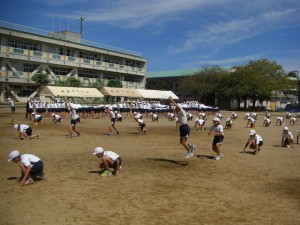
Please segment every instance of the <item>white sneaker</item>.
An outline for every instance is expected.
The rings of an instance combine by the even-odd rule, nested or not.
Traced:
[[[219,155],[215,157],[215,160],[220,160],[222,158],[221,155]]]
[[[185,157],[186,158],[191,158],[193,156],[193,152],[188,152]]]
[[[290,148],[290,145],[287,145],[287,148]]]
[[[190,148],[189,152],[193,153],[195,149],[196,146],[192,144],[190,147]]]
[[[28,185],[33,183],[33,179],[29,177],[24,184],[24,185]]]

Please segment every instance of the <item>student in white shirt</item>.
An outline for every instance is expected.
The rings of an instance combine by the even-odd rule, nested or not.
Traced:
[[[94,156],[95,154],[98,158],[102,159],[102,163],[99,164],[99,168],[103,170],[101,171],[100,172],[100,176],[105,177],[110,176],[113,174],[116,176],[119,175],[122,163],[122,160],[120,156],[116,153],[112,151],[103,151],[105,150],[101,147],[96,147],[93,153]],[[109,172],[111,167],[113,169],[113,173]]]
[[[217,160],[219,160],[223,158],[224,156],[223,152],[222,154],[220,149],[222,142],[223,144],[224,136],[224,131],[223,127],[220,123],[220,118],[217,118],[217,117],[212,120],[213,122],[213,126],[211,126],[210,130],[208,134],[208,135],[213,134],[214,136],[214,138],[212,144],[212,150],[218,155],[214,158]]]
[[[109,106],[111,107],[106,107],[105,110],[105,112],[109,113],[109,115],[111,122],[109,126],[109,131],[108,135],[111,136],[113,135],[112,130],[113,128],[116,131],[117,135],[120,133],[115,126],[116,118],[116,116],[113,110],[113,107]]]
[[[283,130],[282,134],[282,138],[281,143],[282,147],[285,147],[290,148],[291,144],[293,147],[293,134],[289,131],[288,127],[284,127]]]
[[[19,139],[21,140],[25,139],[23,138],[24,136],[27,140],[28,138],[30,139],[37,138],[37,139],[39,138],[39,134],[33,135],[32,132],[32,128],[29,126],[25,124],[16,124],[12,127],[16,130],[19,131]]]
[[[38,157],[34,155],[30,154],[22,154],[17,150],[13,150],[15,151],[11,151],[8,157],[8,161],[13,161],[13,162],[18,164],[21,170],[21,176],[19,179],[19,181],[21,185],[25,185],[32,184],[34,180],[40,180],[45,179],[44,166],[43,161]]]
[[[196,146],[192,144],[190,146],[187,141],[190,134],[190,128],[188,124],[187,123],[187,116],[186,112],[182,107],[181,105],[176,103],[172,98],[171,95],[168,100],[169,100],[169,106],[171,110],[173,104],[175,107],[175,111],[178,115],[178,121],[176,122],[176,126],[177,124],[179,125],[180,137],[180,144],[182,144],[186,150],[186,158],[188,158],[192,157]]]
[[[249,137],[242,152],[239,153],[243,153],[247,152],[245,151],[249,144],[249,148],[254,150],[254,154],[256,155],[260,149],[260,148],[263,144],[263,140],[261,136],[257,134],[255,130],[250,130]]]
[[[146,126],[145,122],[141,119],[138,119],[137,121],[138,125],[137,130],[138,128],[139,134],[145,134],[147,129]]]
[[[71,103],[68,104],[71,120],[69,128],[69,134],[68,138],[72,138],[73,137],[72,132],[73,134],[73,131],[78,134],[77,135],[78,137],[80,136],[80,132],[77,131],[76,126],[76,125],[78,121],[78,115],[76,114],[76,110],[72,107]]]

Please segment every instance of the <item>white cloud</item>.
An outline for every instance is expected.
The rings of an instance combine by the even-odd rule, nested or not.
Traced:
[[[188,31],[185,42],[180,46],[173,47],[168,48],[177,53],[183,52],[197,48],[202,47],[221,47],[229,44],[238,42],[241,40],[253,37],[263,33],[268,32],[273,30],[277,30],[297,24],[299,27],[300,18],[298,9],[287,9],[283,11],[276,11],[272,10],[261,14],[242,19],[238,19],[222,22],[224,21],[208,24],[197,31]]]

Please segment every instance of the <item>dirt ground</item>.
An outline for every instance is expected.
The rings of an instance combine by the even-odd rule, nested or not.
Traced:
[[[24,119],[25,110],[17,107],[16,122],[31,125],[34,133],[40,133],[41,139],[19,141],[17,132],[11,126],[10,108],[0,108],[1,149],[0,154],[0,191],[0,224],[7,225],[38,224],[51,224],[72,225],[76,224],[121,225],[156,225],[231,224],[300,224],[300,145],[296,144],[290,149],[280,147],[282,127],[276,125],[276,117],[285,113],[271,113],[271,127],[262,127],[264,114],[259,112],[256,127],[257,133],[263,137],[264,145],[257,157],[249,153],[243,154],[239,153],[243,148],[248,137],[250,128],[246,128],[246,122],[243,117],[244,112],[238,112],[238,117],[231,130],[225,130],[225,138],[222,148],[226,156],[220,161],[213,160],[215,155],[211,150],[212,136],[208,136],[206,131],[201,132],[192,129],[189,142],[196,145],[195,156],[190,159],[185,159],[185,151],[179,143],[179,135],[175,129],[175,123],[161,117],[158,123],[145,119],[149,131],[144,135],[138,135],[135,122],[131,119],[123,119],[123,122],[116,124],[120,131],[120,135],[107,136],[109,119],[83,119],[77,126],[82,136],[67,139],[69,119],[64,119],[62,124],[55,125],[48,118],[41,126],[34,125],[32,121]],[[32,185],[22,186],[13,177],[21,175],[18,166],[12,162],[7,162],[8,153],[14,149],[39,156],[44,161],[47,180],[36,182]],[[91,154],[96,146],[101,146],[106,150],[114,151],[122,157],[123,163],[120,176],[101,177],[97,174],[99,159]],[[295,137],[300,128],[298,120],[297,125],[289,126]],[[221,111],[223,116],[222,125],[231,112]],[[210,115],[207,121],[207,127],[212,124]],[[195,122],[189,122],[191,129]]]

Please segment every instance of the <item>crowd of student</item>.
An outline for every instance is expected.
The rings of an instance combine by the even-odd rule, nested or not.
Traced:
[[[159,118],[167,118],[171,121],[175,121],[177,131],[179,131],[180,141],[186,151],[186,158],[191,158],[196,148],[195,144],[189,144],[188,139],[190,135],[190,128],[188,124],[195,116],[195,123],[194,128],[203,131],[207,129],[206,126],[207,116],[213,115],[212,124],[209,129],[208,134],[213,135],[212,150],[217,154],[215,158],[217,161],[225,157],[221,151],[221,147],[224,140],[224,129],[231,129],[238,116],[234,111],[230,117],[226,118],[225,124],[225,128],[220,124],[223,117],[218,108],[208,107],[195,101],[189,102],[177,103],[170,97],[167,105],[156,102],[144,102],[123,103],[108,105],[89,106],[71,103],[72,102],[55,102],[47,104],[37,101],[36,102],[28,101],[26,108],[26,117],[32,119],[35,124],[42,124],[44,117],[51,114],[52,122],[57,124],[61,122],[62,117],[70,117],[69,133],[68,137],[72,138],[74,132],[80,137],[80,133],[76,128],[77,122],[80,122],[80,117],[89,118],[87,115],[91,113],[96,114],[99,112],[99,116],[91,118],[110,118],[108,135],[113,135],[114,130],[117,136],[120,132],[115,125],[117,121],[122,121],[123,116],[134,119],[137,123],[138,134],[145,134],[147,130],[147,125],[143,118],[150,118],[152,122],[158,122]],[[28,154],[21,155],[19,151],[15,150],[8,155],[8,160],[19,164],[21,171],[20,181],[22,185],[31,184],[36,179],[44,179],[43,163],[38,157]],[[104,151],[102,147],[97,147],[93,154],[102,159],[99,167],[103,169],[100,173],[101,176],[117,175],[120,171],[122,159],[117,153]],[[245,153],[248,145],[255,155],[260,151],[263,144],[263,139],[255,130],[255,125],[258,115],[255,113],[247,113],[243,115],[247,123],[246,127],[251,127],[248,139],[241,153]],[[277,117],[276,126],[283,126],[281,145],[288,148],[292,147],[295,142],[292,134],[284,122],[284,118]],[[19,132],[19,139],[29,139],[40,138],[39,134],[34,135],[31,126],[24,124],[14,124],[13,128]],[[300,116],[300,112],[293,117],[288,111],[285,118],[290,120],[290,125],[294,125]],[[263,126],[267,127],[271,124],[270,113],[266,110]],[[297,136],[297,143],[299,142],[300,130]],[[12,108],[12,115],[16,109]],[[112,173],[108,168],[113,168]]]

